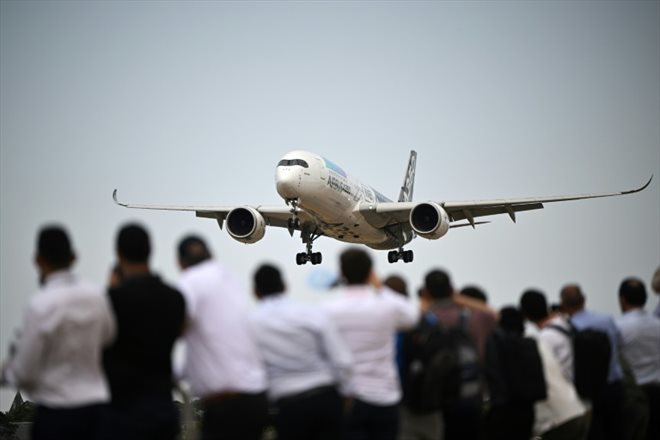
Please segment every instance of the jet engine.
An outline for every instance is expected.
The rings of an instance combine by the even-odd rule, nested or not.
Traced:
[[[434,202],[423,202],[414,206],[409,215],[409,221],[412,228],[418,235],[426,239],[434,240],[442,237],[449,231],[449,217],[445,210],[438,204]]]
[[[264,218],[257,210],[251,207],[239,207],[230,211],[226,218],[227,231],[231,237],[238,241],[249,244],[254,243],[260,240],[264,237],[266,225]]]

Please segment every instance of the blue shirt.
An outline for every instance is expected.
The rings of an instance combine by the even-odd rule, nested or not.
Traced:
[[[660,384],[660,320],[641,309],[635,309],[627,312],[617,319],[616,323],[621,332],[622,342],[621,351],[632,370],[637,383],[641,385],[654,384]]]
[[[570,321],[578,331],[589,328],[605,332],[609,338],[611,346],[611,353],[609,370],[608,375],[608,384],[623,379],[623,373],[619,361],[619,356],[621,336],[617,327],[614,321],[610,316],[603,314],[585,310],[582,310],[571,316]]]

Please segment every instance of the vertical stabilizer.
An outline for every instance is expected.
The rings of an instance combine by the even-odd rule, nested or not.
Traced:
[[[412,201],[415,173],[416,163],[416,159],[417,153],[411,149],[410,156],[403,183],[400,192],[398,200],[400,202],[407,202]]]

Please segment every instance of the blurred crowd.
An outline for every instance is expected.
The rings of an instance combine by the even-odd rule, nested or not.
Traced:
[[[116,235],[116,263],[104,288],[77,278],[72,269],[76,257],[67,231],[59,225],[46,225],[37,234],[35,257],[40,283],[39,291],[30,298],[20,335],[2,366],[2,382],[26,392],[37,405],[32,428],[32,439],[79,439],[166,440],[178,438],[182,420],[171,396],[176,383],[185,383],[202,408],[200,439],[261,440],[265,432],[279,440],[372,440],[660,439],[660,304],[653,313],[644,310],[648,297],[643,280],[631,276],[612,288],[612,295],[618,295],[621,314],[615,317],[588,308],[587,294],[576,284],[567,284],[560,290],[558,303],[549,305],[546,293],[532,288],[522,293],[517,304],[496,311],[489,306],[486,293],[474,285],[456,290],[448,273],[440,268],[428,271],[414,295],[400,276],[381,277],[373,270],[371,256],[361,248],[349,247],[340,254],[341,284],[332,296],[319,304],[305,304],[292,299],[281,270],[274,264],[261,264],[251,277],[252,293],[244,290],[242,281],[215,259],[201,236],[185,236],[176,247],[181,274],[176,287],[165,282],[150,269],[151,238],[143,226],[133,223],[122,226]],[[177,340],[183,341],[184,357],[181,372],[174,369],[171,354]],[[653,277],[652,289],[660,295],[660,266]],[[255,308],[250,306],[250,294],[258,300]]]

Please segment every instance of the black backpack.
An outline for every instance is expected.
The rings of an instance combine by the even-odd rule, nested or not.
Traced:
[[[585,399],[593,400],[599,396],[602,390],[607,383],[611,354],[611,346],[608,334],[602,331],[590,328],[578,330],[571,323],[570,330],[554,325],[547,326],[564,334],[571,340],[573,348],[574,376],[573,380],[576,390],[580,396]]]
[[[514,403],[533,403],[547,398],[547,389],[542,362],[537,345],[534,339],[507,332],[497,332],[495,336],[500,359],[500,372],[506,391],[508,401]]]
[[[458,325],[451,328],[445,328],[434,313],[428,311],[422,318],[418,326],[404,337],[403,355],[404,359],[404,402],[411,411],[418,413],[434,412],[454,405],[461,400],[481,398],[481,371],[477,352],[473,343],[466,331],[466,316],[462,312]]]

